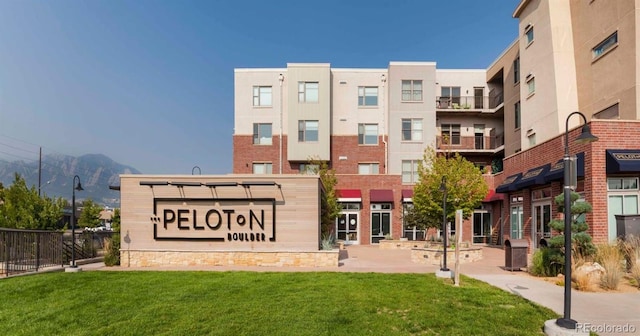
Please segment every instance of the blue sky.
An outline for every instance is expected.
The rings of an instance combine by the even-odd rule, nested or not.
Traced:
[[[199,166],[203,174],[231,173],[232,167],[233,103],[233,68],[285,67],[288,62],[328,62],[334,67],[365,68],[386,68],[390,61],[435,61],[440,69],[486,68],[517,37],[517,20],[511,16],[519,0],[482,1],[470,0],[426,1],[391,0],[371,1],[349,0],[303,1],[163,1],[155,0],[119,1],[27,1],[0,0],[0,159],[35,160],[40,145],[44,152],[74,155],[100,153],[150,174],[190,174],[194,166]]]

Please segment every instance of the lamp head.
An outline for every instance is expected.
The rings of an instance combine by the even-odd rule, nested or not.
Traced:
[[[441,184],[439,190],[444,192],[445,191],[447,190],[446,185],[446,176],[443,176],[441,182]]]
[[[80,181],[78,181],[77,186],[76,184],[75,190],[79,191],[83,191],[85,189],[83,189]]]
[[[583,125],[581,134],[575,140],[576,143],[581,144],[585,144],[593,142],[598,141],[598,137],[597,137],[591,133],[589,124],[585,124]]]

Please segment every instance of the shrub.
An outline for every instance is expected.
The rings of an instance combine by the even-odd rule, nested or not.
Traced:
[[[114,233],[112,237],[105,239],[105,246],[106,254],[105,252],[104,262],[106,266],[111,266],[120,265],[120,233]]]
[[[331,250],[333,249],[336,242],[335,238],[333,234],[333,233],[323,235],[321,242],[321,249],[324,250]]]
[[[618,239],[618,245],[621,251],[623,252],[626,263],[626,270],[631,271],[635,265],[640,263],[640,236],[627,235],[625,239]]]
[[[601,278],[600,282],[600,286],[605,289],[609,289],[613,290],[617,289],[624,275],[624,272],[622,268],[622,263],[623,255],[616,245],[600,245],[597,249],[597,260],[605,270],[605,272]]]
[[[632,268],[631,267],[630,274],[633,280],[635,280],[635,284],[640,288],[640,264],[636,263]]]
[[[557,276],[561,271],[563,263],[561,263],[563,256],[562,252],[557,249],[542,247],[534,252],[532,259],[532,265],[530,268],[530,273],[536,276],[548,277]]]

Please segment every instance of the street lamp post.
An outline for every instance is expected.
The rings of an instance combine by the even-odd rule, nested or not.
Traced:
[[[192,169],[192,175],[195,175],[195,171],[196,169],[198,170],[198,174],[201,175],[201,171],[200,167],[196,165],[196,167],[195,165]]]
[[[442,226],[443,238],[443,265],[440,271],[447,272],[450,270],[447,267],[447,232],[446,227],[447,223],[446,208],[447,190],[446,183],[446,176],[443,176],[441,182],[440,189],[443,193],[443,222]]]
[[[80,179],[78,175],[75,175],[73,179],[72,188],[72,210],[71,217],[72,239],[72,259],[70,268],[77,268],[75,257],[75,215],[76,211],[75,198],[75,192],[76,190],[80,191],[84,190],[81,185]],[[76,178],[78,182],[76,186]]]
[[[585,115],[577,111],[569,114],[566,121],[563,165],[564,173],[564,186],[563,190],[564,194],[564,246],[565,252],[564,263],[564,312],[563,317],[556,320],[556,324],[561,327],[568,329],[576,329],[576,321],[571,318],[571,254],[572,250],[571,227],[571,190],[576,187],[572,185],[572,171],[575,175],[575,169],[571,169],[570,165],[576,161],[572,161],[569,152],[569,120],[574,114],[580,115],[584,122],[581,133],[574,141],[578,144],[584,144],[593,142],[599,139],[591,133]]]

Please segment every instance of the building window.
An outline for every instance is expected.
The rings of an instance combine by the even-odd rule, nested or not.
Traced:
[[[319,82],[304,82],[300,81],[302,82],[298,82],[298,101],[302,103],[317,103],[319,100]]]
[[[422,119],[402,119],[402,141],[422,141],[422,131],[423,133]]]
[[[460,124],[442,124],[441,128],[442,142],[443,144],[460,145],[461,143],[460,128]]]
[[[359,145],[378,145],[378,124],[358,124],[358,141]]]
[[[272,86],[253,86],[253,106],[272,106]]]
[[[593,115],[594,120],[595,119],[619,119],[619,110],[618,103],[615,104]]]
[[[272,174],[272,163],[269,163],[266,162],[262,163],[253,163],[253,174]]]
[[[514,119],[515,125],[514,123],[515,129],[519,129],[521,126],[521,108],[520,101],[519,101],[514,104]]]
[[[528,75],[526,81],[528,90],[528,94],[529,96],[534,94],[535,92],[535,78],[532,74]]]
[[[534,31],[533,26],[529,24],[525,28],[524,33],[526,37],[526,39],[527,45],[531,44],[534,40]]]
[[[524,220],[523,211],[523,205],[515,205],[511,207],[511,214],[510,218],[511,230],[511,239],[523,239],[523,224]]]
[[[519,83],[520,79],[520,62],[519,57],[515,59],[513,63],[514,77],[514,84]]]
[[[402,160],[402,183],[409,184],[413,184],[418,182],[419,178],[418,174],[419,166],[419,160]]]
[[[440,104],[443,104],[444,101],[448,102],[451,107],[455,108],[459,108],[460,106],[461,88],[459,87],[441,87],[441,91]]]
[[[615,242],[618,236],[617,227],[617,221],[614,215],[638,214],[640,197],[637,177],[614,177],[607,179],[608,193],[608,202],[607,206],[608,214],[608,237],[610,242]]]
[[[272,145],[272,123],[253,123],[253,145]]]
[[[360,86],[358,89],[358,106],[378,106],[378,87],[369,87]]]
[[[422,92],[422,80],[402,80],[402,101],[423,101]]]
[[[616,32],[609,36],[595,47],[592,50],[592,58],[595,59],[607,52],[607,51],[612,49],[618,45],[617,30]]]
[[[358,166],[358,174],[364,175],[375,174],[379,174],[379,164],[377,163],[359,163]]]
[[[318,174],[319,170],[319,166],[318,164],[314,164],[300,163],[299,168],[300,174],[309,175],[311,175]]]
[[[298,142],[318,142],[318,129],[319,125],[317,120],[300,120],[298,126]]]

